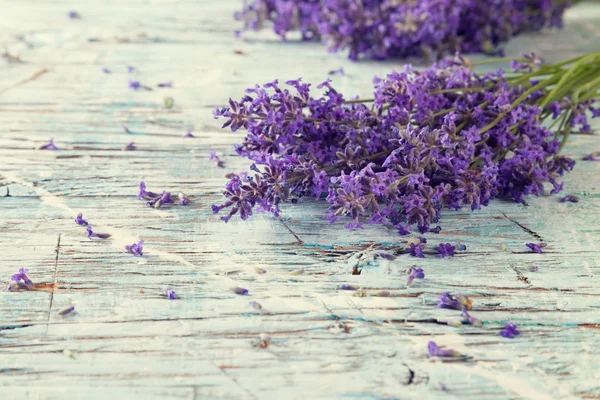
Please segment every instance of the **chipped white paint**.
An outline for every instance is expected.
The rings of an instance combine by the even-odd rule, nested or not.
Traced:
[[[560,204],[555,197],[532,198],[528,207],[500,201],[479,212],[445,212],[442,234],[429,236],[430,243],[462,241],[469,249],[452,259],[417,259],[427,276],[407,289],[405,270],[417,261],[404,255],[392,262],[367,262],[360,275],[350,275],[357,255],[375,243],[402,247],[405,241],[384,227],[371,226],[351,233],[322,221],[326,205],[312,201],[285,207],[282,220],[261,214],[246,222],[221,223],[209,207],[219,201],[225,173],[247,168],[247,162],[235,156],[232,145],[243,137],[220,130],[210,110],[257,82],[300,77],[315,84],[327,78],[327,71],[344,67],[346,76],[333,76],[334,84],[347,94],[369,94],[371,78],[401,67],[401,62],[348,62],[343,55],[329,55],[318,44],[282,43],[270,33],[260,33],[254,41],[235,41],[231,16],[239,1],[157,0],[54,2],[0,0],[0,43],[21,56],[25,63],[0,63],[0,185],[9,185],[13,197],[0,199],[0,278],[7,279],[23,266],[40,288],[32,292],[0,292],[0,384],[3,394],[26,399],[236,399],[429,398],[494,399],[599,398],[600,258],[597,253],[600,236],[600,164],[580,162],[566,182],[566,190],[583,198],[579,204]],[[521,37],[507,45],[508,54],[534,49],[552,62],[598,48],[599,5],[581,5],[569,12],[565,31]],[[436,297],[444,290],[466,292],[474,301],[473,315],[484,321],[484,328],[453,328],[442,324],[459,313],[436,308]],[[150,190],[182,191],[193,196],[190,207],[152,210],[136,199],[138,181],[145,180]],[[471,356],[461,363],[428,358],[425,347],[430,339]],[[127,64],[138,68],[135,78],[148,85],[173,80],[175,88],[135,92],[128,90]],[[598,136],[576,136],[566,151],[575,158],[600,148]],[[79,211],[100,231],[113,234],[111,241],[89,241],[83,228],[72,222]],[[550,245],[544,255],[530,254],[523,244],[536,239],[506,217],[540,234]],[[340,282],[360,285],[368,294],[387,289],[391,297],[354,297],[353,292],[335,291]],[[497,335],[509,319],[518,324],[523,336],[510,341]],[[123,252],[123,245],[145,239],[145,255],[141,260]],[[207,160],[210,149],[224,155],[226,169],[218,169]],[[52,137],[61,151],[47,152],[33,150]],[[163,295],[165,285],[174,289],[181,299],[169,302]],[[237,296],[228,289],[233,285],[249,288],[250,296]],[[171,111],[161,106],[165,95],[176,99]],[[61,316],[57,312],[74,303],[77,313]],[[72,21],[65,16],[74,8],[84,19]],[[537,274],[525,271],[526,262],[541,266]],[[120,150],[132,140],[139,149],[128,153]],[[518,281],[511,264],[532,282]],[[62,237],[57,264],[54,251],[59,233]],[[268,347],[260,349],[261,337],[271,337]],[[181,137],[193,126],[195,139]],[[255,310],[247,302],[258,301],[263,309]],[[106,65],[113,74],[101,73]],[[123,123],[134,133],[124,133]],[[449,389],[440,392],[438,382]]]

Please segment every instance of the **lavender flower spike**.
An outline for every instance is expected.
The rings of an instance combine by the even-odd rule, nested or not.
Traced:
[[[248,293],[248,289],[243,288],[239,287],[231,287],[233,288],[229,288],[236,294],[241,295],[247,295]]]
[[[78,214],[75,220],[74,221],[76,224],[86,226],[88,225],[88,222],[82,218],[82,213],[78,213]]]
[[[412,267],[408,270],[409,275],[406,282],[406,287],[410,286],[413,282],[415,278],[420,279],[424,279],[425,275],[422,268],[418,268]]]
[[[520,335],[520,333],[516,326],[513,322],[509,322],[505,327],[505,328],[500,331],[500,335],[506,338],[513,338]]]
[[[101,233],[97,233],[93,232],[92,226],[88,225],[87,227],[88,237],[90,240],[94,237],[101,239],[106,239],[111,237],[111,235],[109,234]]]
[[[55,151],[60,149],[56,146],[55,145],[53,141],[53,138],[51,138],[48,143],[39,147],[39,150],[53,150]]]
[[[126,245],[125,248],[127,252],[131,253],[135,256],[143,256],[143,248],[144,240],[140,240],[138,243],[134,243],[130,245]]]
[[[532,250],[534,252],[540,254],[542,253],[542,248],[546,247],[547,245],[547,243],[543,242],[541,242],[536,244],[534,243],[526,243],[526,246]]]
[[[454,350],[443,348],[439,346],[435,343],[435,342],[431,341],[428,344],[428,351],[431,356],[436,357],[460,357],[463,355],[459,352]]]
[[[21,268],[18,273],[11,276],[11,281],[8,287],[9,292],[10,291],[19,287],[19,284],[22,279],[23,282],[25,287],[30,290],[34,288],[34,283],[27,277],[28,269],[22,268]]]

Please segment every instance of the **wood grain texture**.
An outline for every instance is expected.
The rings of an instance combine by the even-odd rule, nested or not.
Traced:
[[[371,225],[360,231],[347,231],[322,221],[326,205],[312,200],[286,206],[280,219],[265,215],[225,224],[212,215],[210,205],[220,202],[225,173],[248,168],[248,162],[235,156],[233,147],[244,135],[224,132],[210,110],[257,82],[298,78],[317,83],[328,78],[327,71],[343,66],[347,75],[334,77],[334,83],[343,93],[369,94],[371,78],[401,67],[401,62],[350,62],[342,55],[328,55],[321,45],[295,42],[283,43],[266,31],[245,42],[233,38],[235,1],[182,0],[76,1],[1,0],[0,43],[22,58],[21,64],[0,60],[0,185],[9,186],[12,197],[0,197],[0,278],[7,279],[20,268],[28,268],[38,290],[27,292],[0,292],[0,383],[3,398],[26,399],[387,399],[391,398],[546,399],[600,398],[600,177],[600,163],[581,162],[566,180],[566,192],[581,196],[580,204],[560,203],[556,197],[528,198],[529,206],[499,201],[480,211],[444,212],[441,235],[429,235],[430,242],[464,242],[468,250],[450,259],[427,258],[418,261],[427,277],[405,289],[405,270],[417,261],[405,255],[394,261],[363,262],[361,275],[351,275],[352,267],[371,245],[403,246],[404,240],[385,227]],[[569,11],[565,30],[521,37],[507,45],[508,55],[533,49],[553,61],[600,48],[600,4],[583,5]],[[474,300],[473,314],[485,322],[484,328],[446,326],[445,322],[459,313],[436,308],[436,297],[443,291],[462,291]],[[138,181],[145,180],[150,190],[184,191],[193,197],[189,207],[154,210],[136,199]],[[468,361],[448,362],[427,357],[426,346],[430,339],[470,355]],[[598,135],[576,135],[565,152],[576,159],[600,147]],[[99,231],[113,234],[109,241],[89,241],[83,228],[72,222],[78,211]],[[368,293],[389,289],[392,297],[358,297],[335,289],[339,283],[359,284]],[[130,77],[149,85],[172,79],[175,88],[138,92],[127,89]],[[512,341],[497,334],[510,319],[517,323],[523,335]],[[145,239],[145,257],[137,258],[123,252],[123,245]],[[550,244],[543,255],[531,254],[524,245],[541,237]],[[210,149],[223,156],[227,168],[218,169],[207,160]],[[34,150],[53,136],[59,152]],[[267,349],[253,345],[262,332],[272,336]],[[228,289],[232,286],[248,287],[250,296],[237,296]],[[77,313],[59,317],[56,311],[75,303]],[[172,287],[181,299],[167,301],[163,287]],[[165,95],[176,99],[172,110],[162,107]],[[121,148],[133,140],[139,149],[127,153]],[[535,262],[541,270],[532,274],[522,266]],[[69,10],[80,11],[82,20],[68,20]],[[252,300],[263,304],[258,312],[247,304]],[[134,75],[127,74],[127,64],[139,68]],[[191,127],[196,138],[182,138]],[[254,267],[266,268],[267,274],[256,274]],[[449,390],[441,392],[436,382],[442,382]],[[302,276],[289,273],[304,268]]]

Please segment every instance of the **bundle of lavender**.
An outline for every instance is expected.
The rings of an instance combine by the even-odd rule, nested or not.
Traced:
[[[409,1],[384,0],[244,0],[243,9],[235,14],[236,19],[243,22],[242,31],[259,30],[270,24],[274,31],[284,39],[289,32],[300,31],[303,40],[324,41],[331,52],[348,49],[351,60],[361,57],[381,59],[410,56],[435,57],[460,51],[465,53],[472,52],[499,53],[499,44],[525,31],[538,31],[545,27],[561,27],[564,10],[571,5],[571,0],[431,0]]]
[[[575,161],[559,154],[573,130],[589,131],[586,112],[599,117],[600,110],[592,108],[600,87],[600,52],[545,66],[533,53],[512,61],[512,72],[500,71],[481,75],[473,71],[474,65],[460,55],[445,60],[422,72],[406,66],[403,72],[393,72],[383,79],[375,78],[373,98],[347,100],[326,81],[316,87],[325,91],[324,97],[311,97],[310,86],[299,79],[286,82],[286,89],[276,81],[249,89],[240,101],[229,100],[229,107],[215,109],[214,117],[227,119],[223,126],[232,130],[245,129],[248,133],[243,143],[236,147],[237,153],[252,160],[251,173],[234,174],[223,192],[226,198],[224,204],[213,206],[213,213],[227,212],[222,218],[226,223],[235,213],[245,220],[255,211],[267,211],[279,216],[281,202],[295,202],[302,197],[324,198],[330,205],[326,218],[331,224],[344,215],[350,218],[345,228],[360,228],[364,222],[393,225],[403,235],[416,226],[420,232],[427,232],[437,222],[444,207],[458,209],[464,206],[475,210],[487,205],[494,197],[503,196],[522,203],[524,195],[542,193],[546,184],[557,194],[564,187],[559,178],[574,167]]]

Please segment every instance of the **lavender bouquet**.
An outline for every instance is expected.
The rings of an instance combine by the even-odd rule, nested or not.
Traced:
[[[466,52],[500,53],[499,45],[514,36],[527,31],[538,31],[546,27],[561,27],[563,13],[571,4],[571,0],[432,0],[407,1],[387,0],[251,0],[244,2],[242,9],[235,14],[235,18],[243,23],[242,31],[256,31],[270,25],[276,33],[285,39],[290,32],[299,31],[304,41],[324,41],[331,52],[348,49],[350,58],[355,60],[361,57],[380,59],[412,56],[434,58],[457,51]]]
[[[595,53],[547,66],[532,53],[511,61],[513,72],[500,71],[481,75],[474,71],[476,66],[460,55],[446,59],[423,72],[408,68],[374,80],[374,95],[368,99],[347,99],[333,88],[329,80],[316,87],[326,93],[321,97],[312,97],[311,85],[298,80],[288,81],[285,88],[276,81],[249,89],[240,101],[229,100],[229,107],[215,109],[214,117],[227,119],[223,126],[235,131],[242,128],[248,132],[242,144],[236,147],[237,153],[252,160],[251,171],[233,175],[224,190],[225,203],[213,207],[213,213],[227,212],[222,218],[226,223],[235,213],[245,220],[256,211],[279,215],[281,202],[296,202],[303,197],[325,199],[330,205],[326,218],[331,224],[343,216],[349,218],[345,228],[360,228],[364,222],[393,225],[401,234],[408,234],[413,227],[424,233],[439,221],[441,209],[468,207],[472,210],[485,206],[495,197],[510,198],[522,203],[526,194],[540,195],[548,185],[554,195],[564,187],[559,177],[573,169],[575,161],[559,154],[573,130],[589,131],[588,115],[599,116],[600,110],[593,107],[600,85],[600,53]]]

